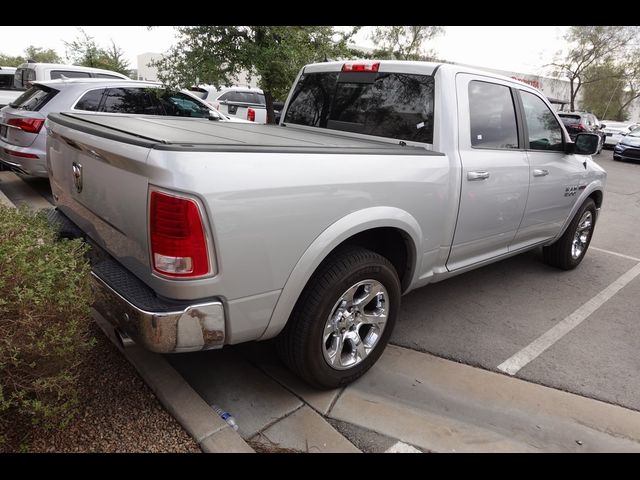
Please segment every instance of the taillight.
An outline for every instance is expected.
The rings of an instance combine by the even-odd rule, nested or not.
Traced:
[[[44,123],[44,119],[30,118],[12,118],[8,120],[8,125],[14,126],[21,129],[23,131],[36,134],[39,133]]]
[[[356,63],[351,62],[343,64],[341,71],[344,72],[378,72],[380,64],[379,62],[358,62]]]
[[[198,205],[192,200],[152,190],[150,201],[150,213],[149,218],[150,228],[151,253],[154,270],[164,275],[178,277],[196,277],[205,275],[211,272],[204,228]]]
[[[255,110],[251,108],[248,108],[247,113],[247,119],[250,121],[255,122],[255,118],[256,114]]]
[[[574,128],[577,130],[581,131],[585,131],[586,129],[586,128],[583,124],[579,123],[581,124],[577,124]]]

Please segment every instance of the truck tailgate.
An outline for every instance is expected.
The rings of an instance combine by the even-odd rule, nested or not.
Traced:
[[[122,143],[110,138],[93,135],[65,125],[48,121],[47,159],[52,191],[58,208],[72,220],[94,240],[133,272],[143,276],[149,269],[147,230],[147,198],[149,173],[145,169],[145,163],[150,150],[148,146]]]

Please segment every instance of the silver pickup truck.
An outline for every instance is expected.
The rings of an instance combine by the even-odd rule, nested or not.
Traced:
[[[94,246],[92,259],[98,309],[123,334],[155,352],[187,352],[276,337],[282,361],[310,383],[324,388],[344,385],[362,375],[380,357],[397,319],[402,293],[540,246],[546,262],[562,269],[575,268],[585,256],[602,202],[606,173],[591,158],[599,142],[596,134],[579,134],[573,143],[546,98],[537,90],[519,81],[455,65],[392,61],[357,61],[314,64],[303,67],[285,104],[280,125],[235,124],[184,118],[159,118],[72,113],[51,114],[48,119],[48,168],[57,209],[52,216],[65,236],[83,237]]]

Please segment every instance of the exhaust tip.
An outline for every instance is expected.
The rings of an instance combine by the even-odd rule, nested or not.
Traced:
[[[136,344],[135,343],[133,339],[125,332],[118,328],[115,328],[114,331],[116,337],[119,343],[122,348],[127,348],[132,346]]]

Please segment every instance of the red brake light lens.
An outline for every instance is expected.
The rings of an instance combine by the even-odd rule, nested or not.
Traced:
[[[356,63],[351,62],[343,64],[341,71],[344,72],[378,72],[380,64],[379,62],[358,62]]]
[[[12,156],[24,158],[36,159],[40,158],[38,156],[34,154],[21,152],[12,150],[5,148],[3,148],[4,152]]]
[[[248,108],[247,115],[247,119],[250,121],[255,122],[256,113],[254,109],[250,108]]]
[[[8,124],[19,128],[23,131],[36,134],[39,133],[44,123],[44,119],[26,118],[13,118],[8,120]]]
[[[585,131],[586,129],[584,125],[580,123],[581,124],[576,125],[576,127],[575,128],[580,131]]]
[[[210,273],[210,268],[205,233],[199,208],[195,201],[159,192],[152,191],[150,201],[150,234],[153,269],[164,275],[176,277],[198,277]]]

